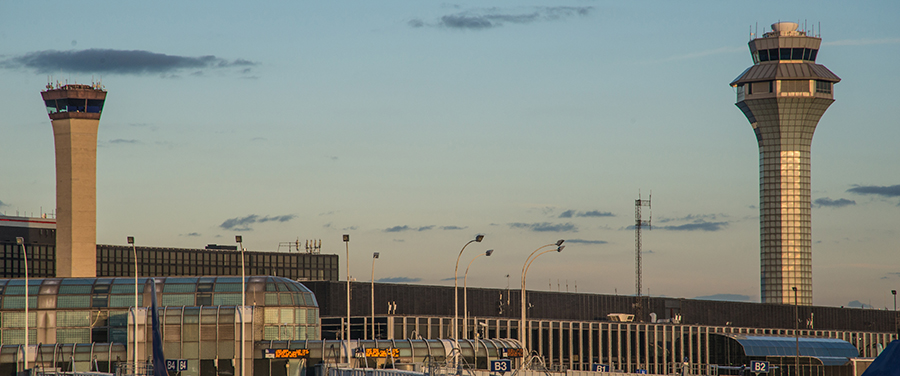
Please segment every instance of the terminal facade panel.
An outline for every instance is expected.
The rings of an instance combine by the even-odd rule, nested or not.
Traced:
[[[85,371],[98,368],[104,372],[114,372],[119,365],[130,365],[134,360],[134,344],[137,343],[137,359],[140,365],[151,355],[151,332],[149,313],[151,295],[148,278],[138,279],[138,311],[134,310],[135,287],[133,278],[47,278],[29,280],[29,317],[25,316],[25,285],[22,279],[0,280],[0,374],[9,375],[22,368],[20,355],[27,325],[29,340],[29,368]],[[182,375],[201,375],[232,374],[241,365],[240,346],[242,316],[239,312],[242,285],[240,277],[171,277],[156,279],[163,347],[167,359],[187,359],[189,369]],[[244,335],[247,369],[251,368],[254,343],[281,339],[295,341],[318,340],[320,335],[318,308],[314,295],[300,283],[285,278],[266,276],[248,276],[245,281],[247,305]]]
[[[132,246],[98,244],[94,254],[97,277],[121,277],[134,276],[135,263],[134,256],[136,250],[139,276],[241,276],[241,254],[235,246],[209,245],[204,249]],[[24,278],[24,261],[21,248],[16,242],[16,237],[23,237],[28,255],[29,277],[36,278],[56,277],[58,254],[55,242],[56,223],[55,219],[0,216],[0,278]],[[300,281],[317,280],[338,281],[339,259],[337,255],[308,252],[271,252],[245,251],[245,275],[274,275]]]

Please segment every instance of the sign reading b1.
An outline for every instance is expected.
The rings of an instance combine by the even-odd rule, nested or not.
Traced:
[[[172,372],[176,372],[185,371],[188,369],[187,360],[185,359],[166,359],[166,370]]]
[[[511,371],[511,361],[508,359],[502,359],[500,360],[492,360],[490,363],[490,372],[496,372],[503,373]]]
[[[609,372],[609,365],[601,364],[592,364],[592,371],[597,372]]]
[[[751,361],[750,368],[751,368],[751,372],[758,373],[768,373],[769,371],[769,362],[765,361]]]

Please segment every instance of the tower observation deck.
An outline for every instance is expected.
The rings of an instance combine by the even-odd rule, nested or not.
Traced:
[[[772,25],[772,30],[748,42],[754,65],[748,68],[730,84],[737,92],[736,106],[741,109],[753,128],[759,146],[760,184],[761,298],[763,303],[794,304],[795,300],[802,305],[812,305],[812,257],[810,179],[810,151],[813,135],[819,120],[833,101],[833,86],[841,79],[822,65],[816,64],[816,58],[822,39],[797,30],[799,25],[792,22],[779,22]]]
[[[98,84],[90,85],[81,85],[73,84],[54,87],[50,85],[41,93],[53,127],[55,146],[57,192],[56,205],[57,230],[56,235],[56,277],[96,277],[96,159],[97,137],[99,122],[107,92]]]

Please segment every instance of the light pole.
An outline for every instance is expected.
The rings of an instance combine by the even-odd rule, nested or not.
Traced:
[[[138,267],[135,243],[133,236],[127,236],[127,243],[132,245],[135,270],[134,281],[134,316],[133,347],[134,345],[133,354],[133,371],[137,373],[137,364],[138,354],[137,349],[138,343],[137,336],[138,326],[137,322],[138,300]]]
[[[484,253],[479,255],[472,259],[468,265],[464,274],[464,314],[463,331],[462,329],[464,339],[467,338],[468,311],[467,308],[467,276],[469,268],[474,260],[482,256],[491,256],[493,249],[487,251]],[[475,327],[477,333],[477,324]]]
[[[242,235],[236,235],[235,240],[238,245],[241,257],[241,284],[242,288],[241,293],[240,322],[241,322],[240,339],[241,364],[240,375],[243,376],[245,369],[245,340],[244,336],[245,328],[244,316],[245,312],[246,298],[245,294],[246,290],[245,281],[245,251],[242,245]]]
[[[27,371],[28,367],[29,334],[29,328],[28,324],[29,320],[29,284],[28,273],[27,252],[23,237],[16,237],[17,244],[21,246],[23,254],[25,277],[25,314],[24,327],[25,331],[24,338],[23,371]]]
[[[375,338],[375,320],[374,297],[374,272],[375,260],[379,258],[379,252],[374,252],[373,255],[372,267],[371,282],[371,290],[370,294],[371,298],[371,315],[372,335],[371,339],[374,340]]]
[[[454,308],[453,331],[453,336],[457,354],[455,358],[456,360],[458,373],[460,372],[458,358],[459,349],[458,334],[458,284],[458,267],[461,256],[466,247],[473,242],[481,242],[485,236],[479,233],[474,239],[469,241],[463,246],[458,255],[455,266],[454,275]]]
[[[553,250],[553,249],[545,251],[535,256],[536,253],[542,249],[556,245],[556,252],[561,252],[564,247],[562,244],[565,240],[561,239],[554,243],[545,245],[540,247],[530,254],[523,266],[521,278],[521,321],[519,325],[519,337],[527,356],[527,350],[528,344],[525,337],[527,332],[525,327],[526,323],[526,278],[527,270],[530,265],[536,258],[542,254]]]
[[[343,240],[345,243],[346,259],[345,257],[346,267],[346,276],[347,280],[346,287],[346,314],[347,318],[346,325],[346,335],[344,338],[347,342],[347,351],[349,350],[350,328],[350,281],[349,258],[349,248],[350,234],[343,234]],[[342,362],[345,355],[344,352],[346,351],[342,351]],[[349,354],[345,354],[347,355],[347,362],[349,365]]]
[[[800,356],[799,345],[799,321],[798,298],[798,290],[795,285],[792,289],[794,293],[795,301],[795,308],[794,306],[795,314],[795,329],[796,355],[795,359],[796,375],[799,376],[800,372],[799,360]]]
[[[897,290],[891,290],[892,296],[893,294],[894,306],[894,310],[896,314],[897,308]],[[900,319],[896,318],[895,319],[895,330],[897,330],[900,326]]]
[[[891,290],[892,296],[893,294],[894,304],[894,311],[897,311],[897,290]]]

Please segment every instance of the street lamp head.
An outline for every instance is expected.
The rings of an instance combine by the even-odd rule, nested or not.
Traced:
[[[557,246],[561,246],[563,244],[564,240],[565,239],[561,239],[559,240],[555,243]]]
[[[24,243],[24,238],[22,237],[16,237],[16,244],[21,245],[25,244]]]
[[[561,252],[565,247],[566,246],[559,246],[557,250],[557,252]]]
[[[891,290],[892,295],[896,296],[897,294],[897,290]]]
[[[485,235],[479,234],[478,236],[477,234],[474,240],[477,242],[481,242],[483,240],[484,236]]]
[[[795,286],[791,288],[793,289],[792,290],[795,292],[797,292],[797,287]]]
[[[128,236],[127,239],[127,243],[133,245],[134,245],[134,237],[132,236]]]
[[[492,249],[485,251],[485,256],[491,256],[494,250]]]
[[[376,259],[378,259],[380,255],[380,253],[378,252],[374,252],[373,254],[373,258]]]
[[[343,237],[343,241],[345,242],[349,242],[350,240],[350,235],[348,234],[344,234]]]
[[[242,243],[242,236],[240,235],[236,235],[235,238],[235,242],[238,243]]]

